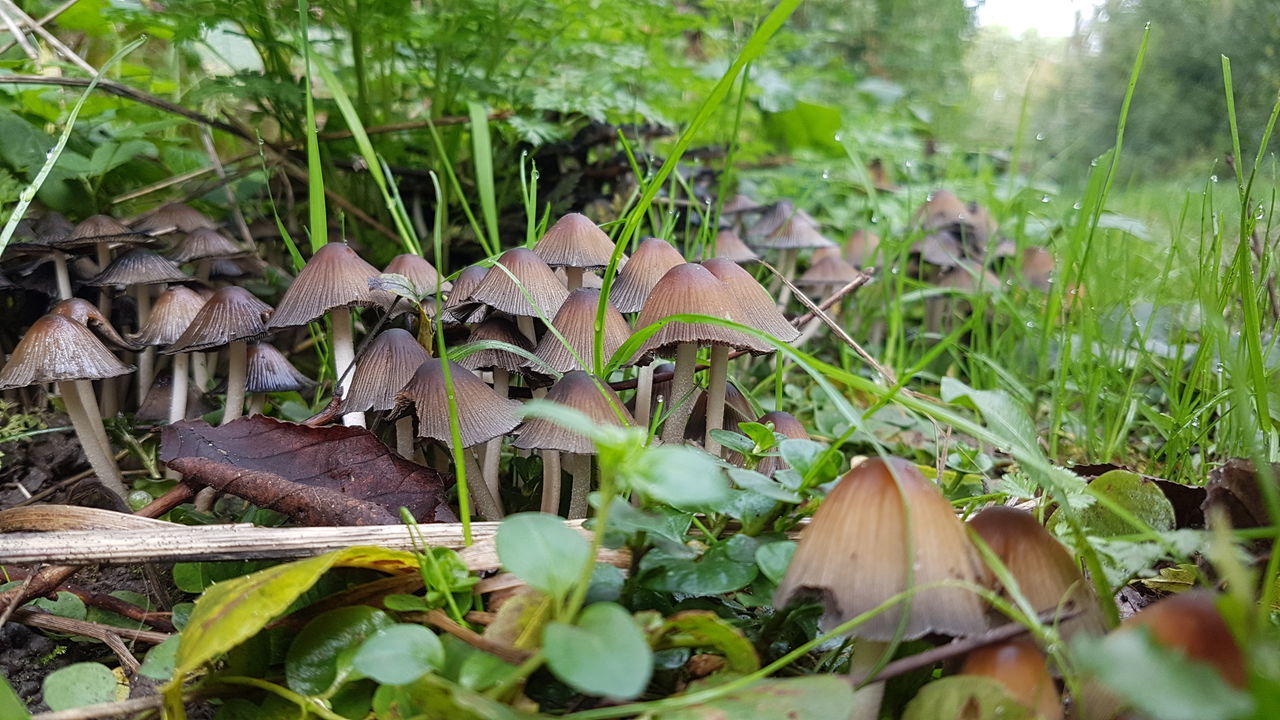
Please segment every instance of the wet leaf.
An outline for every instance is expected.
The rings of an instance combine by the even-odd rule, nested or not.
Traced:
[[[1134,473],[1127,471],[1111,471],[1095,479],[1090,485],[1092,493],[1104,495],[1128,511],[1152,529],[1158,532],[1173,530],[1175,526],[1173,506],[1157,486],[1152,482]],[[1077,512],[1077,517],[1086,534],[1098,537],[1109,537],[1132,534],[1138,530],[1099,502]],[[1048,524],[1052,531],[1064,537],[1068,534],[1065,518],[1055,511]]]
[[[756,549],[756,561],[761,571],[767,578],[775,583],[780,582],[786,571],[796,550],[798,544],[794,541],[788,540],[764,544]]]
[[[849,717],[854,707],[853,692],[846,678],[829,675],[817,675],[805,677],[762,681],[727,696],[675,710],[657,713],[652,716],[653,720],[758,720],[826,720]]]
[[[650,589],[694,595],[715,595],[740,589],[751,583],[759,573],[755,558],[756,543],[754,539],[744,535],[737,535],[713,546],[696,559],[673,558],[656,550],[647,554],[642,562],[642,573],[646,575],[644,586]]]
[[[165,681],[170,679],[173,673],[180,636],[174,636],[153,647],[148,651],[138,673],[142,676],[156,680]]]
[[[730,477],[738,487],[758,494],[772,500],[793,504],[801,503],[801,496],[787,489],[776,481],[757,472],[738,468],[729,470]]]
[[[351,606],[332,610],[318,616],[305,625],[290,644],[285,660],[285,677],[289,688],[303,695],[319,695],[329,690],[335,683],[348,675],[352,665],[351,652],[380,630],[391,626],[395,623],[386,613],[367,606]]]
[[[623,699],[635,698],[645,689],[652,671],[652,653],[643,632],[624,608],[614,603],[597,603],[584,609],[575,624],[556,622],[549,624],[544,632],[543,650],[550,670],[562,681],[584,694]]]

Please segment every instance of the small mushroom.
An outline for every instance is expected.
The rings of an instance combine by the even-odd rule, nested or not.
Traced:
[[[579,213],[568,213],[559,219],[534,246],[533,252],[539,255],[551,268],[564,268],[567,280],[567,290],[572,291],[583,287],[583,277],[585,269],[601,269],[607,267],[616,247],[609,236],[587,217]]]
[[[255,340],[267,334],[267,318],[271,313],[271,307],[242,288],[230,286],[218,290],[207,300],[191,323],[175,343],[162,352],[166,354],[194,352],[226,346],[228,350],[227,392],[222,425],[242,416],[247,372],[247,341]]]
[[[462,270],[458,275],[442,308],[442,316],[446,324],[464,324],[477,323],[484,319],[488,309],[485,305],[471,302],[471,294],[481,283],[488,273],[488,268],[474,264]]]
[[[757,247],[776,249],[782,251],[782,258],[779,264],[778,271],[781,276],[789,279],[794,275],[798,254],[800,249],[835,247],[835,243],[823,236],[816,221],[801,211],[795,211],[769,233],[760,235],[754,243]],[[790,297],[790,288],[784,284],[780,291],[778,302],[779,307],[785,307]]]
[[[620,270],[611,287],[609,301],[622,313],[634,313],[640,310],[652,289],[666,272],[672,268],[685,262],[684,258],[677,249],[668,242],[659,238],[650,237],[641,242],[627,264]]]
[[[740,237],[734,230],[726,228],[718,231],[714,241],[714,256],[725,258],[739,264],[747,264],[757,262],[759,257]]]
[[[249,404],[248,415],[262,414],[266,393],[298,391],[312,386],[316,383],[296,369],[280,351],[269,343],[251,342],[246,345],[247,367],[245,381],[245,390],[249,395]]]
[[[175,285],[164,291],[157,300],[149,318],[132,337],[133,341],[143,346],[153,353],[157,347],[172,345],[177,341],[196,318],[207,300],[198,293],[185,285]],[[173,356],[170,395],[170,405],[167,416],[170,423],[184,419],[187,413],[186,409],[190,354],[183,352]],[[197,388],[201,393],[205,388]]]
[[[352,412],[389,411],[395,407],[397,394],[411,378],[413,374],[430,356],[410,332],[400,328],[388,328],[374,337],[359,359],[354,370],[350,387],[343,399],[343,410]],[[401,456],[412,460],[414,453],[413,421],[411,417],[402,417],[395,422],[396,449]]]
[[[502,254],[495,265],[489,269],[479,284],[470,294],[471,300],[516,317],[518,327],[531,341],[536,342],[532,319],[541,315],[547,318],[554,316],[567,297],[568,292],[540,256],[525,248],[515,248]]]
[[[563,373],[573,370],[582,370],[591,365],[595,335],[594,328],[600,295],[599,289],[581,288],[571,292],[551,321],[551,325],[559,335],[551,332],[545,333],[534,351],[535,355],[556,372]],[[603,356],[607,361],[628,338],[631,330],[622,314],[611,304],[606,304],[603,332]]]
[[[216,229],[216,223],[206,215],[183,203],[174,202],[163,205],[147,214],[133,225],[135,231],[155,236],[176,232],[189,234],[201,229]]]

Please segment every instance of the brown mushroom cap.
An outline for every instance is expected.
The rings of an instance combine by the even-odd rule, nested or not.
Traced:
[[[77,224],[69,235],[50,243],[55,247],[65,250],[73,248],[92,246],[101,243],[117,244],[124,243],[146,243],[151,241],[150,237],[140,232],[129,228],[116,219],[106,215],[95,215]]]
[[[672,268],[662,277],[651,292],[636,321],[637,331],[673,315],[689,313],[736,320],[728,305],[728,294],[720,280],[702,265],[687,263]],[[704,345],[722,345],[758,353],[772,352],[772,347],[750,336],[732,329],[701,322],[670,322],[647,339],[637,352],[637,358],[649,358],[668,353],[681,343]]]
[[[170,259],[177,263],[185,263],[204,259],[233,257],[245,252],[225,235],[210,227],[200,227],[192,230],[184,237],[168,255]]]
[[[518,327],[509,319],[496,315],[488,318],[471,329],[467,342],[500,341],[533,352],[533,343],[519,331]],[[510,373],[522,373],[527,362],[526,358],[501,348],[489,348],[479,350],[459,360],[459,364],[472,370],[504,370]]]
[[[721,208],[721,215],[732,215],[761,210],[764,207],[748,196],[741,193],[737,193],[727,200]]]
[[[534,353],[553,369],[560,373],[584,369],[578,361],[591,364],[594,350],[594,325],[600,294],[597,288],[580,288],[570,293],[552,321],[552,326],[562,335],[568,346],[550,332],[544,333]],[[618,310],[610,304],[606,304],[604,320],[603,355],[607,361],[629,337],[631,331],[626,321]]]
[[[369,280],[379,275],[379,271],[361,258],[345,242],[330,242],[315,252],[282,297],[268,324],[270,330],[306,324],[337,308],[360,306],[385,306],[389,304],[387,293],[372,291],[369,286]]]
[[[808,213],[799,209],[789,200],[780,200],[772,206],[752,225],[748,229],[748,237],[753,241],[771,236],[777,233],[789,222],[796,218],[800,223],[817,228],[817,222]]]
[[[435,293],[439,275],[435,267],[423,257],[415,254],[401,254],[394,257],[384,269],[384,273],[403,275],[408,279],[420,297]],[[448,292],[452,286],[448,281],[443,281],[440,288],[443,292]]]
[[[38,319],[22,337],[0,374],[0,391],[41,383],[80,380],[94,380],[120,376],[132,372],[135,368],[121,362],[88,328],[72,319],[61,315],[49,314]]]
[[[271,314],[271,307],[243,289],[235,286],[229,286],[218,290],[208,299],[187,328],[174,344],[163,350],[162,354],[181,352],[201,351],[223,346],[236,341],[256,339],[268,333],[266,321]]]
[[[451,362],[450,367],[455,394],[462,446],[471,447],[508,433],[519,424],[516,413],[521,403],[500,396],[489,386],[461,365]],[[429,358],[420,365],[397,395],[394,414],[402,416],[412,407],[418,421],[417,436],[432,439],[452,447],[447,398],[441,359]]]
[[[813,261],[809,267],[796,282],[797,286],[807,287],[821,290],[843,286],[860,277],[861,273],[854,266],[844,259],[836,249],[821,249],[815,252]]]
[[[774,596],[774,606],[783,607],[794,598],[816,593],[826,606],[821,626],[827,630],[872,609],[909,588],[909,579],[916,587],[944,581],[978,582],[976,555],[950,503],[911,463],[900,458],[872,458],[851,469],[827,496],[804,532],[790,566]],[[912,596],[903,638],[912,639],[931,633],[965,636],[981,632],[987,628],[979,596],[967,588],[939,586],[919,590]],[[896,636],[904,606],[898,603],[852,631],[857,637],[885,643]]]
[[[95,304],[80,298],[71,298],[57,302],[48,313],[69,318],[87,327],[97,335],[103,342],[124,350],[139,350],[139,345],[124,338],[117,332]]]
[[[659,238],[651,237],[641,242],[628,262],[619,272],[610,289],[610,302],[622,312],[639,312],[652,289],[666,272],[672,268],[685,262],[679,251],[666,241]]]
[[[217,225],[207,216],[186,204],[174,202],[166,204],[149,213],[134,225],[134,229],[139,232],[146,233],[168,230],[184,233],[192,233],[201,229],[216,229]]]
[[[844,258],[858,268],[864,268],[878,248],[881,241],[879,235],[860,229],[854,231],[847,240],[844,247]]]
[[[508,314],[535,317],[539,315],[539,308],[546,317],[553,317],[568,296],[568,290],[555,276],[550,267],[533,251],[523,248],[515,248],[505,252],[488,271],[483,279],[470,295],[471,299]],[[516,279],[523,285],[523,289],[517,285]],[[532,300],[525,297],[526,291]]]
[[[375,337],[358,360],[352,376],[350,387],[343,401],[343,412],[385,411],[393,408],[396,403],[396,395],[405,385],[421,365],[431,357],[410,332],[400,328],[388,328]]]
[[[122,286],[168,283],[189,281],[195,279],[183,272],[174,262],[149,249],[137,248],[122,254],[100,273],[85,284],[92,286]]]
[[[488,312],[488,307],[471,301],[471,294],[479,286],[490,269],[479,265],[472,265],[462,270],[458,275],[442,308],[444,320],[448,323],[465,324],[480,322]]]
[[[245,382],[245,391],[251,393],[286,392],[300,390],[316,384],[295,368],[281,352],[269,343],[251,342],[246,347],[247,364]]]
[[[559,219],[534,246],[533,251],[551,267],[569,267],[587,269],[599,269],[607,266],[615,247],[609,236],[587,217],[579,213],[568,213]]]
[[[810,439],[806,429],[794,415],[783,411],[772,411],[761,416],[756,422],[764,425],[773,424],[774,431],[792,439]],[[764,475],[771,476],[778,470],[790,467],[781,457],[768,456],[761,459],[758,464],[756,470]]]
[[[1021,638],[981,647],[969,653],[959,674],[992,678],[1003,685],[1010,697],[1035,712],[1037,720],[1061,720],[1063,716],[1063,706],[1054,680],[1048,670],[1043,653],[1029,639]]]
[[[733,229],[721,229],[717,234],[714,241],[714,257],[722,257],[740,264],[745,264],[758,261],[759,257],[739,236]]]
[[[595,425],[622,425],[619,414],[624,418],[627,425],[633,424],[634,420],[614,391],[606,384],[597,382],[590,374],[579,370],[574,370],[567,373],[549,389],[545,399],[585,413]],[[585,436],[571,431],[543,418],[531,418],[522,425],[512,446],[523,449],[553,450],[578,454],[595,454],[595,447],[592,441]]]
[[[768,334],[782,342],[790,342],[799,337],[800,331],[789,322],[777,308],[775,301],[766,289],[736,263],[724,258],[714,258],[701,264],[720,281],[725,289],[728,304],[733,308],[735,320]]]
[[[824,236],[815,222],[798,212],[771,233],[761,237],[754,243],[759,247],[778,249],[794,249],[835,247],[835,243]]]
[[[966,222],[969,208],[953,193],[943,188],[930,193],[925,202],[916,212],[913,219],[914,224],[926,230],[936,230],[948,228],[954,225]]]
[[[1140,627],[1148,629],[1155,643],[1191,659],[1212,666],[1226,682],[1236,688],[1246,688],[1248,682],[1244,657],[1240,647],[1218,608],[1213,595],[1205,590],[1197,589],[1179,593],[1160,600],[1125,620],[1116,632],[1125,632]]]
[[[192,323],[206,302],[206,298],[196,291],[184,285],[175,285],[162,292],[154,303],[147,321],[131,339],[142,346],[162,346],[174,344]]]

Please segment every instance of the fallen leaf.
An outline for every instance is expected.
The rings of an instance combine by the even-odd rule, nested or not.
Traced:
[[[364,428],[337,426],[313,427],[252,415],[216,428],[200,421],[184,421],[165,426],[161,432],[161,460],[194,482],[236,494],[255,504],[285,513],[297,522],[320,525],[398,524],[398,509],[405,506],[420,522],[451,522],[457,520],[444,498],[453,481],[448,476],[401,458]]]
[[[1210,508],[1217,507],[1224,511],[1233,528],[1238,529],[1263,527],[1270,524],[1267,514],[1267,505],[1258,474],[1252,462],[1241,459],[1232,459],[1210,473],[1203,505],[1204,514],[1209,515]],[[1272,481],[1280,491],[1280,464],[1271,464]]]
[[[1072,465],[1071,470],[1082,477],[1089,479],[1095,478],[1113,470],[1123,470],[1134,472],[1144,479],[1153,482],[1173,505],[1175,516],[1175,527],[1179,529],[1189,528],[1196,529],[1205,527],[1205,520],[1202,506],[1206,497],[1206,487],[1187,485],[1162,478],[1134,471],[1129,468],[1110,463]]]

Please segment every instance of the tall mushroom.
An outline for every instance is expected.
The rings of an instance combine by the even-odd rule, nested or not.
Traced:
[[[352,377],[348,371],[354,360],[354,339],[350,307],[387,306],[387,295],[370,290],[369,280],[381,274],[344,242],[330,242],[315,252],[281,299],[268,324],[270,330],[307,324],[328,313],[333,327],[333,356],[335,368],[335,380],[344,396],[349,390]],[[348,413],[343,416],[344,425],[364,427],[363,413]]]
[[[780,609],[795,599],[814,595],[826,608],[819,626],[827,631],[884,603],[900,593],[919,587],[908,599],[870,618],[851,632],[858,638],[850,663],[850,673],[859,677],[875,667],[894,638],[913,639],[932,633],[963,637],[984,631],[987,626],[979,596],[967,588],[935,583],[960,581],[977,585],[979,575],[975,552],[949,501],[909,461],[893,457],[868,459],[850,470],[827,496],[802,535],[792,561],[774,596],[774,605]],[[853,720],[877,718],[884,684],[875,683],[859,689]]]
[[[161,206],[150,212],[133,225],[135,231],[152,235],[164,235],[172,232],[185,233],[192,233],[200,229],[216,229],[217,224],[206,215],[183,203],[173,202]]]
[[[344,412],[390,411],[396,406],[396,396],[422,364],[429,359],[429,355],[412,334],[402,328],[388,328],[373,338],[359,359],[354,370],[349,391],[342,401]],[[404,417],[395,421],[396,450],[403,457],[413,460],[414,452],[413,418]]]
[[[162,292],[155,304],[148,320],[131,339],[153,353],[155,348],[175,344],[195,319],[206,302],[205,298],[193,289],[184,285],[175,285]],[[188,393],[189,353],[183,352],[173,356],[170,386],[170,405],[167,416],[170,423],[185,419]]]
[[[116,246],[151,242],[152,238],[142,232],[130,229],[114,218],[106,215],[94,215],[76,225],[70,235],[53,242],[53,246],[63,250],[91,247],[95,248],[98,267],[100,271],[106,268],[111,262],[110,249]],[[110,295],[105,288],[101,291],[98,305],[104,315],[109,315]]]
[[[102,484],[123,498],[128,493],[123,478],[108,447],[105,451],[98,438],[106,436],[96,402],[88,406],[81,398],[93,398],[92,387],[85,390],[77,388],[76,384],[123,375],[134,370],[113,355],[87,327],[67,317],[50,314],[42,317],[33,324],[19,342],[0,374],[0,390],[13,389],[40,383],[56,382],[77,436],[92,467]]]
[[[1043,653],[1028,638],[1020,638],[982,647],[969,653],[960,671],[961,675],[991,678],[1003,686],[1009,696],[1034,713],[1037,720],[1063,720],[1062,701],[1053,678],[1048,671]]]
[[[601,269],[607,267],[615,247],[609,236],[584,215],[577,213],[568,213],[559,219],[534,246],[533,251],[538,255],[552,268],[565,268],[567,289],[571,291],[583,287],[583,276],[586,269]]]
[[[564,373],[573,370],[584,370],[591,362],[594,338],[594,325],[601,291],[593,288],[581,288],[571,292],[551,321],[551,325],[559,335],[549,332],[545,333],[533,353],[554,371]],[[604,335],[603,352],[606,359],[610,358],[629,337],[631,330],[622,314],[611,304],[607,304],[604,322]]]
[[[212,228],[201,227],[192,230],[168,253],[168,257],[175,262],[181,264],[195,262],[197,278],[208,282],[213,268],[213,261],[236,257],[244,254],[243,250],[223,234]]]
[[[518,327],[526,337],[535,342],[533,318],[541,315],[552,318],[568,296],[568,292],[540,256],[525,248],[514,248],[503,253],[470,294],[471,300],[516,317]]]
[[[680,252],[667,241],[654,237],[650,237],[641,242],[627,264],[620,270],[610,290],[610,301],[620,312],[631,313],[640,311],[653,288],[668,270],[685,262]],[[648,362],[638,367],[635,405],[637,423],[648,428],[653,386],[654,362]]]
[[[164,354],[201,351],[226,346],[228,350],[227,390],[222,425],[242,416],[245,396],[245,384],[247,373],[247,357],[246,342],[267,335],[266,319],[271,313],[271,307],[242,288],[229,286],[218,290],[207,300],[189,326],[173,345],[164,350]]]
[[[466,324],[480,322],[487,313],[487,306],[472,302],[471,294],[481,284],[488,272],[488,268],[478,265],[472,265],[464,269],[459,273],[451,287],[448,298],[442,307],[442,320],[447,324]]]

